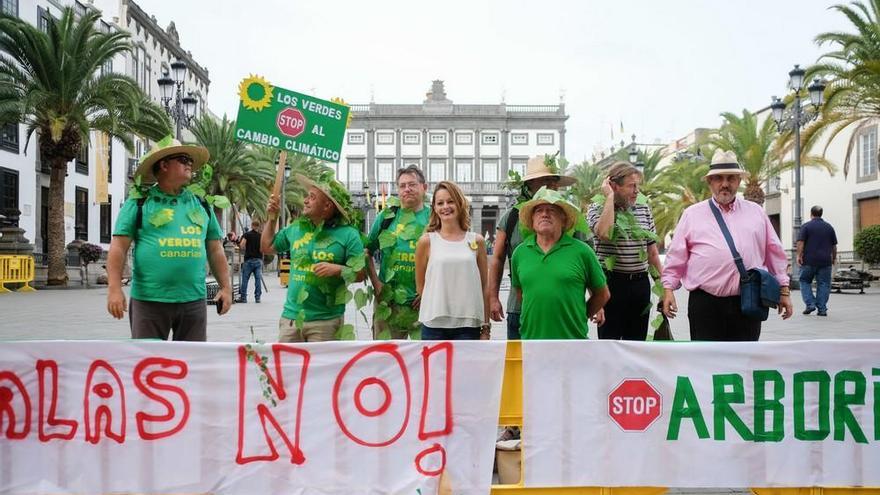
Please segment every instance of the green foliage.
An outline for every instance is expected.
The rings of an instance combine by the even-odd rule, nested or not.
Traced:
[[[87,265],[99,261],[101,256],[103,253],[103,248],[99,245],[84,243],[79,246],[79,253],[80,259],[83,265]]]
[[[349,324],[344,324],[339,328],[335,334],[335,340],[355,340],[356,336],[353,325]]]
[[[274,389],[270,386],[268,365],[270,364],[270,358],[268,354],[260,354],[267,351],[262,342],[257,340],[252,327],[250,328],[253,344],[249,343],[245,345],[246,357],[246,361],[254,363],[258,374],[258,378],[261,386],[263,398],[273,407],[277,406],[277,399]]]
[[[172,221],[174,216],[174,210],[169,208],[163,208],[152,215],[149,221],[152,225],[158,228]]]
[[[880,263],[880,225],[874,225],[865,228],[857,234],[854,239],[854,249],[861,259],[871,265]]]

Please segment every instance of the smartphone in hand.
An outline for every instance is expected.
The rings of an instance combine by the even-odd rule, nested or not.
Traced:
[[[218,315],[221,314],[223,307],[223,299],[220,299],[215,302],[215,304]]]

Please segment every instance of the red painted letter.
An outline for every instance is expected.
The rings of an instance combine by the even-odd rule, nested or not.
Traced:
[[[157,357],[151,357],[141,361],[134,370],[133,374],[134,384],[144,395],[164,406],[165,413],[156,415],[140,412],[136,414],[137,429],[140,437],[146,440],[154,440],[171,436],[181,430],[187,422],[190,410],[190,406],[188,397],[184,390],[176,386],[159,383],[156,379],[165,378],[175,380],[181,380],[187,376],[188,370],[187,364],[183,361]],[[170,423],[168,427],[161,429],[155,426],[148,431],[148,423]],[[169,398],[176,398],[179,405],[179,413]],[[148,367],[160,367],[158,370],[146,371]],[[168,396],[161,395],[156,391],[163,391],[168,392]]]
[[[86,440],[91,443],[96,444],[101,440],[101,423],[104,422],[104,434],[119,443],[123,443],[125,439],[126,421],[125,396],[123,385],[117,372],[110,364],[103,360],[95,360],[90,366],[87,376],[84,394],[84,414],[86,434]],[[99,402],[93,409],[92,401]],[[104,380],[97,374],[107,375]],[[118,419],[114,422],[114,413]],[[96,398],[92,398],[93,394]]]
[[[24,439],[29,432],[31,420],[31,404],[29,396],[20,378],[14,373],[10,371],[0,371],[0,432],[5,418],[7,422],[5,436],[10,439]],[[17,411],[23,414],[23,421],[17,421]],[[13,391],[9,384],[17,389],[17,393]]]
[[[71,419],[60,419],[56,417],[58,386],[58,366],[55,360],[38,360],[36,367],[38,373],[39,387],[39,429],[38,434],[41,442],[47,442],[52,439],[69,440],[73,438],[78,427],[78,423]],[[46,410],[47,391],[49,398],[48,413]],[[49,383],[47,385],[47,371]]]
[[[257,353],[252,354],[255,363],[249,364],[248,358],[249,350],[244,346],[239,347],[239,388],[238,403],[239,407],[238,430],[238,444],[236,463],[243,464],[258,461],[273,461],[278,459],[279,455],[269,432],[269,425],[277,433],[289,451],[291,464],[301,464],[305,462],[305,457],[299,446],[302,404],[310,356],[307,350],[281,344],[272,345],[275,377],[271,372],[269,367]],[[263,403],[257,404],[256,413],[260,421],[268,453],[261,454],[245,455],[245,423],[248,375],[264,377],[269,390],[277,396],[276,413],[284,420],[280,423],[271,409]],[[282,367],[282,354],[290,354],[301,358],[300,372],[295,402],[291,404],[286,401],[288,393],[284,383],[284,375]],[[291,419],[293,423],[293,442],[287,433]],[[282,428],[283,422],[288,428]]]

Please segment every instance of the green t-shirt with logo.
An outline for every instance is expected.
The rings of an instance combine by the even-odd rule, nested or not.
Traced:
[[[527,237],[514,252],[511,261],[512,286],[522,290],[521,334],[523,340],[544,339],[586,339],[588,331],[587,320],[586,289],[596,290],[606,286],[606,279],[595,254],[590,247],[564,233],[558,242],[545,254],[537,244],[535,235]]]
[[[407,293],[406,305],[410,305],[417,295],[415,285],[415,252],[418,239],[429,222],[430,208],[424,205],[419,211],[413,211],[401,208],[397,210],[395,215],[386,230],[397,235],[396,244],[390,252],[391,256],[382,256],[379,278],[383,283],[387,283],[392,272],[394,272],[393,278],[397,287],[403,287]],[[368,235],[367,248],[371,254],[380,249],[379,237],[381,233],[381,227],[388,210],[384,210],[376,218]],[[409,240],[404,239],[400,236],[409,225],[414,225],[416,230],[414,236]]]
[[[304,217],[278,232],[275,236],[273,244],[276,251],[281,252],[290,251],[291,258],[290,275],[287,296],[282,316],[288,319],[295,320],[302,309],[306,321],[316,321],[333,319],[343,315],[345,310],[345,304],[335,304],[335,293],[344,283],[343,277],[318,277],[312,272],[314,264],[322,262],[344,265],[354,256],[363,256],[364,248],[357,230],[349,225],[331,226],[326,225],[315,235],[316,228]],[[300,292],[304,287],[307,293],[305,301],[298,302]]]
[[[134,242],[131,297],[138,300],[159,302],[178,303],[195,301],[206,297],[206,241],[221,240],[223,235],[219,224],[211,208],[205,208],[198,197],[186,189],[176,196],[165,193],[155,185],[146,192],[142,209],[142,224],[140,229],[135,233],[138,207],[138,199],[129,198],[120,211],[113,235],[132,238]]]

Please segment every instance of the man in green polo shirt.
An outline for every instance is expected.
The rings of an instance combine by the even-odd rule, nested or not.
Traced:
[[[409,335],[418,336],[418,313],[419,301],[415,286],[415,246],[429,220],[430,208],[424,204],[427,187],[424,175],[418,167],[412,165],[398,171],[397,180],[399,203],[383,210],[376,218],[369,233],[366,247],[368,251],[368,274],[376,294],[373,316],[373,339],[406,339]],[[371,256],[379,250],[381,254],[381,266],[378,276]]]
[[[222,315],[231,308],[232,298],[227,262],[222,246],[222,233],[212,208],[205,206],[202,201],[185,187],[191,180],[194,172],[208,160],[208,150],[202,147],[183,145],[169,137],[159,142],[142,160],[136,173],[141,179],[141,184],[157,183],[142,193],[127,200],[119,214],[108,255],[108,312],[119,320],[124,316],[125,296],[121,287],[122,270],[131,242],[135,242],[132,269],[132,283],[129,316],[132,338],[168,339],[173,331],[173,340],[206,341],[206,260],[221,288],[214,299]]]
[[[287,296],[279,326],[279,342],[315,342],[354,338],[352,327],[343,325],[347,287],[350,282],[363,279],[364,249],[358,230],[349,225],[351,202],[346,189],[331,177],[333,173],[329,172],[316,181],[297,173],[296,178],[308,191],[303,210],[303,216],[275,234],[275,224],[280,210],[278,198],[273,194],[268,205],[268,219],[261,235],[261,247],[263,254],[290,251],[291,256],[290,277]]]
[[[568,233],[580,222],[584,221],[577,207],[567,201],[557,191],[541,188],[532,199],[520,208],[520,221],[527,230],[532,232],[514,252],[511,261],[511,274],[512,284],[522,302],[521,323],[521,339],[586,339],[588,331],[587,320],[597,313],[610,298],[604,274],[592,249],[584,243],[577,241]],[[591,296],[585,301],[587,290]]]

